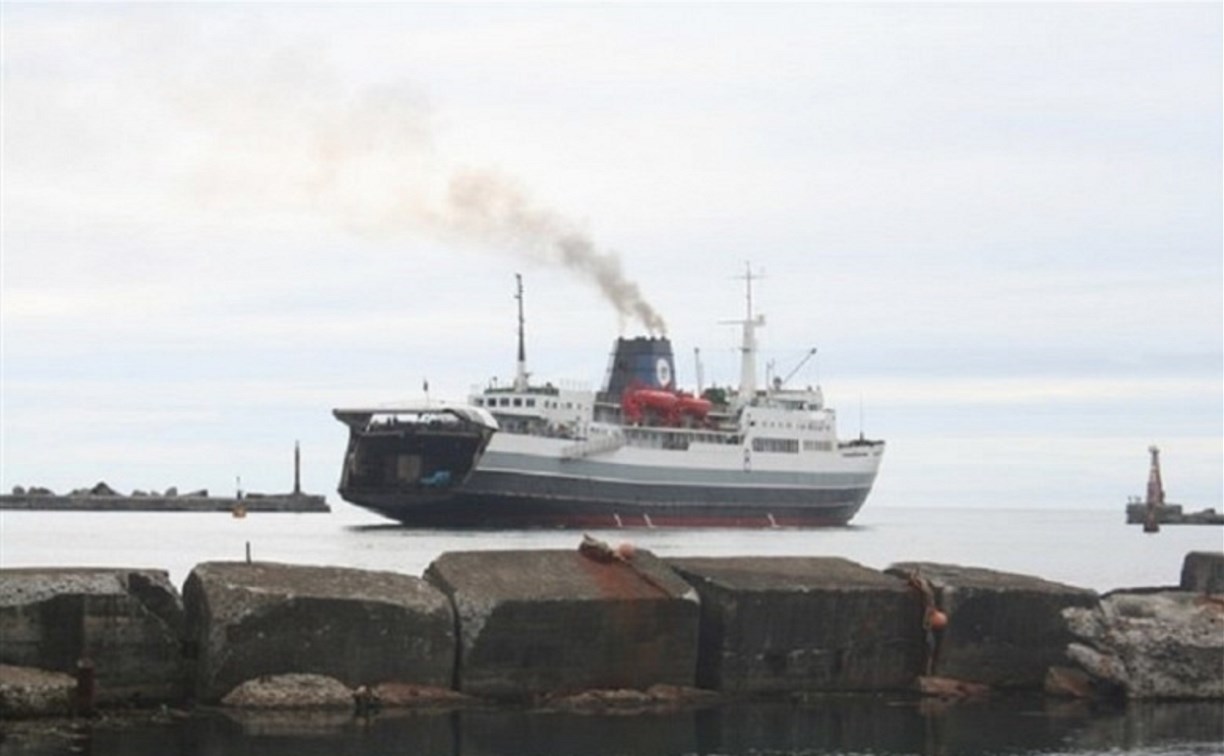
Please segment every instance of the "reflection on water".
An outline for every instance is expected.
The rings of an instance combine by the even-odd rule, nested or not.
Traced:
[[[386,712],[366,720],[344,713],[199,712],[182,720],[133,725],[103,724],[80,728],[75,740],[68,729],[5,724],[6,736],[0,743],[0,756],[38,756],[69,753],[132,756],[261,754],[271,756],[418,754],[422,756],[560,755],[607,756],[622,754],[829,756],[866,755],[978,756],[982,754],[1102,754],[1122,751],[1149,756],[1218,753],[1224,741],[1224,710],[1216,703],[1169,703],[1100,708],[1078,703],[1056,703],[1038,699],[1008,699],[946,707],[907,699],[859,696],[815,699],[804,703],[744,703],[698,710],[630,715],[569,713],[500,709],[453,712]]]

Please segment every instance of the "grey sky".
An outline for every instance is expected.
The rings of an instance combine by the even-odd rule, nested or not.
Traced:
[[[756,298],[769,319],[764,356],[786,372],[814,345],[821,353],[798,379],[821,383],[842,412],[843,433],[858,432],[860,396],[869,432],[893,441],[875,501],[973,503],[1041,498],[1048,503],[1111,506],[1142,487],[1148,442],[1165,446],[1170,490],[1209,507],[1222,498],[1222,36],[1219,4],[922,5],[31,5],[3,5],[3,454],[0,485],[84,486],[104,477],[119,487],[231,487],[235,476],[264,491],[284,486],[293,438],[303,438],[312,488],[332,492],[344,438],[330,407],[417,395],[426,376],[435,394],[454,396],[513,367],[513,273],[526,276],[530,365],[540,377],[600,381],[611,339],[643,328],[605,303],[590,279],[560,266],[548,233],[581,234],[604,263],[612,259],[668,325],[684,382],[694,381],[692,348],[701,347],[707,380],[735,380],[735,330],[717,323],[740,315],[744,261],[765,270]],[[476,210],[453,200],[454,179],[477,175],[494,194]]]

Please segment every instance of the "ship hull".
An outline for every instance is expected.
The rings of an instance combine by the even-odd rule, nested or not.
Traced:
[[[656,502],[591,501],[571,498],[497,494],[457,493],[445,499],[422,500],[388,493],[353,494],[349,498],[354,503],[407,525],[419,527],[492,529],[563,528],[730,528],[829,527],[847,525],[862,505],[869,491],[863,490],[818,496],[821,501],[789,506]]]
[[[869,494],[879,462],[880,447],[858,448],[822,455],[821,463],[802,470],[786,469],[775,460],[745,458],[738,447],[689,452],[689,465],[678,466],[667,451],[624,449],[586,459],[563,456],[561,441],[498,436],[470,474],[458,486],[445,490],[404,487],[349,487],[340,491],[346,500],[408,525],[426,527],[495,528],[515,527],[602,528],[720,527],[748,528],[841,526],[851,521]]]

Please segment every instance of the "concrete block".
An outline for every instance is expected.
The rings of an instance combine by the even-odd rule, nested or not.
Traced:
[[[1070,665],[1065,649],[1073,639],[1061,614],[1068,607],[1096,607],[1100,598],[1095,592],[1030,576],[963,566],[918,562],[892,564],[886,571],[901,578],[915,573],[930,583],[938,607],[947,617],[947,627],[935,634],[937,642],[932,675],[975,682],[998,688],[1042,690],[1048,667]]]
[[[94,702],[101,704],[132,700],[167,701],[180,699],[184,689],[184,668],[181,656],[184,616],[182,599],[163,570],[64,568],[0,569],[0,664],[37,668],[74,675],[82,659],[93,664]]]
[[[75,679],[65,673],[0,664],[0,720],[20,717],[67,716],[73,712],[77,685]]]
[[[1224,551],[1219,552],[1189,552],[1184,559],[1180,582],[1181,590],[1199,593],[1224,594]]]
[[[730,693],[769,693],[795,691],[835,691],[907,689],[922,672],[924,654],[921,602],[904,581],[841,558],[739,557],[674,559],[668,562],[699,591],[702,617],[698,685]]]
[[[452,680],[455,648],[453,612],[445,596],[415,576],[338,568],[262,563],[206,563],[196,566],[183,586],[188,636],[195,658],[193,691],[200,700],[214,703],[244,681],[262,676],[298,673],[330,676],[351,687],[391,681],[448,687]]]
[[[695,591],[648,551],[637,551],[630,559],[597,560],[573,551],[495,551],[442,554],[426,571],[426,578],[452,598],[457,613],[459,643],[458,688],[465,693],[495,698],[525,699],[542,694],[608,688],[644,689],[656,684],[692,686],[695,674],[699,609]]]

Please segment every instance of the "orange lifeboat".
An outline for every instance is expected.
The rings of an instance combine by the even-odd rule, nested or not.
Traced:
[[[631,422],[640,422],[647,411],[655,415],[670,419],[676,415],[680,397],[670,391],[655,389],[632,389],[625,392],[622,398],[622,409],[626,418]]]
[[[699,420],[704,419],[712,407],[712,403],[707,399],[689,394],[680,394],[678,398],[678,408],[680,412]]]
[[[712,405],[709,400],[682,392],[676,392],[660,389],[635,389],[626,392],[622,398],[622,409],[627,420],[636,423],[642,421],[647,412],[667,424],[675,426],[680,425],[683,418],[690,418],[700,421],[705,419],[711,409]]]
[[[664,390],[642,389],[633,392],[634,401],[646,408],[661,412],[669,412],[676,408],[680,401],[680,397],[673,393]]]

